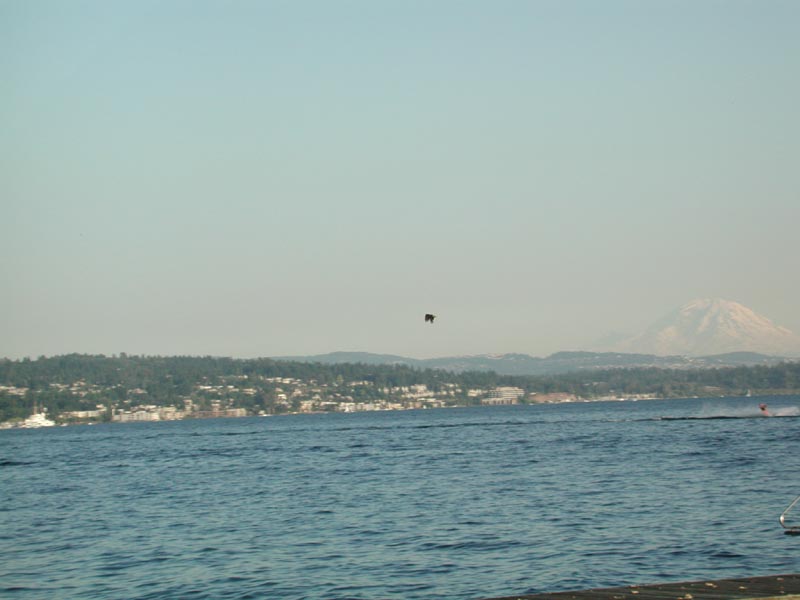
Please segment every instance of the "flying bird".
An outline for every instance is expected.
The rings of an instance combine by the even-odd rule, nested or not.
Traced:
[[[429,314],[425,314],[425,322],[430,322],[431,324],[433,323],[436,316],[437,315]]]

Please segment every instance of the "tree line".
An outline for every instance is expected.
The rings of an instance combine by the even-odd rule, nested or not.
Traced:
[[[197,385],[220,385],[236,379],[252,382],[272,378],[291,378],[332,390],[347,391],[358,401],[371,401],[380,397],[383,389],[423,384],[435,393],[454,383],[463,393],[453,401],[466,404],[476,401],[466,396],[466,389],[488,389],[500,386],[521,387],[528,395],[562,392],[588,399],[610,396],[643,395],[647,394],[665,398],[678,397],[782,393],[800,393],[800,362],[787,362],[773,366],[691,369],[635,368],[579,371],[549,376],[499,375],[493,372],[453,372],[400,365],[328,364],[258,359],[237,359],[220,357],[100,355],[69,354],[60,356],[18,360],[0,359],[0,386],[13,389],[0,390],[0,421],[28,416],[35,401],[52,412],[93,409],[98,403],[108,407],[131,401],[132,390],[141,393],[147,404],[179,406],[183,399],[196,393]],[[240,406],[251,408],[252,398],[233,394]],[[260,383],[259,397],[267,398],[274,385]],[[83,396],[62,388],[82,381]],[[348,382],[365,381],[373,385],[348,389]]]

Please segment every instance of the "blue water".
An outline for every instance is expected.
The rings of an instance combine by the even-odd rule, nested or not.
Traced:
[[[0,431],[0,596],[16,598],[331,598],[465,599],[602,586],[800,572],[800,538],[783,535],[777,517],[800,491],[800,417],[800,396],[766,400],[789,418],[759,418],[756,399],[673,400],[230,419]]]

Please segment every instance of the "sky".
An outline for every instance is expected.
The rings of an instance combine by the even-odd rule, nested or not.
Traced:
[[[793,0],[606,0],[434,0],[168,0],[0,0],[0,358],[72,353],[260,357],[361,350],[420,358],[469,354],[520,352],[536,356],[588,348],[612,332],[634,334],[692,298],[719,297],[741,303],[800,334],[800,167],[800,3]],[[422,320],[427,311],[438,315],[433,326]]]

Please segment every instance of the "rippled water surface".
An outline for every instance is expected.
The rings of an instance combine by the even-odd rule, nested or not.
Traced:
[[[776,518],[800,491],[800,397],[766,399],[772,409],[787,418],[759,418],[756,399],[675,400],[232,419],[0,431],[0,589],[5,597],[26,598],[340,598],[464,599],[580,588],[800,571],[800,537],[784,536]]]

